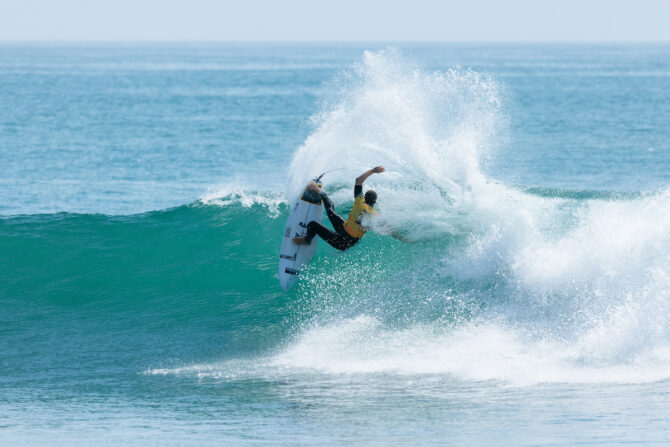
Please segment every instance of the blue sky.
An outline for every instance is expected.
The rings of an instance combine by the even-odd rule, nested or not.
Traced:
[[[477,0],[443,1],[414,0],[401,2],[374,0],[332,0],[328,1],[286,0],[277,1],[259,0],[216,1],[212,0],[114,0],[0,0],[0,40],[162,40],[355,41],[670,41],[670,0],[566,0],[562,1],[526,0]]]

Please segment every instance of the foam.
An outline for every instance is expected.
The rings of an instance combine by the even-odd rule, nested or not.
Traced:
[[[320,287],[316,280],[307,305],[316,311],[310,323],[276,353],[254,360],[254,374],[276,373],[444,375],[467,381],[491,380],[516,385],[544,383],[642,383],[670,379],[670,189],[633,198],[611,200],[543,197],[509,187],[484,174],[479,164],[492,153],[505,133],[500,87],[489,78],[466,70],[426,73],[406,62],[394,51],[366,53],[361,63],[332,83],[333,96],[325,99],[322,112],[314,117],[315,131],[295,153],[287,186],[287,198],[296,195],[313,174],[340,167],[347,168],[327,175],[326,187],[337,204],[351,201],[351,179],[379,163],[387,168],[386,174],[372,176],[365,185],[377,189],[382,216],[373,226],[376,231],[388,234],[400,229],[408,241],[421,241],[442,259],[430,259],[438,273],[430,281],[436,295],[449,288],[452,300],[478,300],[469,321],[429,317],[400,324],[357,307],[349,297],[335,296],[342,288]],[[403,286],[390,280],[356,291],[356,299],[371,303],[368,308],[398,307],[396,314],[411,314],[426,297],[410,280]],[[221,376],[231,364],[196,369],[198,374]],[[439,238],[445,235],[459,235],[460,244]],[[349,280],[346,275],[330,276],[338,285]],[[340,304],[321,313],[324,302]],[[384,269],[378,265],[365,268]]]
[[[329,374],[350,374],[447,375],[460,380],[475,381],[497,381],[516,386],[527,386],[542,383],[637,383],[652,382],[670,378],[670,351],[666,345],[633,362],[622,364],[593,365],[583,361],[582,347],[550,340],[533,339],[521,331],[491,322],[482,322],[451,330],[441,329],[433,325],[418,325],[399,330],[387,328],[374,318],[365,315],[347,321],[312,328],[303,333],[287,350],[269,360],[269,366]]]
[[[670,345],[670,230],[670,190],[631,199],[610,200],[539,197],[502,184],[484,174],[479,163],[493,152],[505,124],[499,98],[502,89],[490,79],[468,71],[454,70],[444,73],[424,73],[392,52],[366,53],[361,63],[347,78],[343,88],[315,119],[316,130],[297,152],[292,165],[288,192],[304,181],[297,175],[311,165],[324,170],[339,163],[353,168],[333,174],[331,179],[344,183],[372,165],[383,164],[389,173],[369,178],[370,185],[378,191],[383,217],[375,230],[384,233],[386,228],[401,228],[412,242],[447,234],[463,236],[467,243],[444,247],[442,277],[454,279],[465,287],[461,294],[476,294],[482,305],[477,321],[456,332],[442,322],[387,330],[382,322],[365,318],[348,320],[307,330],[277,361],[282,364],[328,372],[447,373],[470,380],[494,379],[527,383],[547,381],[617,382],[661,380],[670,377],[667,352]],[[401,291],[379,290],[380,298]],[[342,201],[351,199],[337,191],[335,197]]]
[[[387,327],[373,317],[362,315],[355,318],[313,327],[305,331],[286,348],[275,354],[252,359],[200,364],[171,368],[152,368],[143,373],[151,375],[177,375],[219,380],[240,380],[262,377],[270,380],[294,376],[327,375],[356,375],[362,381],[366,376],[391,375],[402,377],[422,377],[445,376],[455,380],[471,382],[492,381],[504,386],[524,387],[547,383],[610,384],[650,383],[670,379],[670,346],[658,347],[632,362],[595,364],[584,361],[582,347],[549,339],[534,339],[524,332],[495,322],[479,322],[455,329],[443,329],[430,324],[415,325],[400,330]]]
[[[239,184],[234,183],[232,184],[222,184],[208,188],[208,191],[199,198],[200,202],[207,205],[222,206],[228,206],[238,204],[244,207],[248,208],[255,205],[259,205],[267,208],[271,217],[277,218],[280,214],[280,206],[287,203],[284,194],[275,192],[254,190]]]

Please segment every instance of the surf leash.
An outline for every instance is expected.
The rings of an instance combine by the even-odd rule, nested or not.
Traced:
[[[336,171],[344,170],[347,168],[336,168],[324,172],[314,179],[314,182],[318,184],[323,176],[326,174]]]

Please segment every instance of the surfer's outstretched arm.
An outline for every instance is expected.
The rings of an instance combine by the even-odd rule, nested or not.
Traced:
[[[362,185],[366,179],[374,173],[381,173],[385,171],[385,168],[382,166],[378,166],[376,167],[371,169],[365,172],[358,177],[356,179],[355,185]]]

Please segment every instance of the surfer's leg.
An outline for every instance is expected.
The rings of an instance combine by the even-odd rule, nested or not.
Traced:
[[[321,224],[315,221],[312,221],[308,224],[305,238],[305,242],[310,243],[314,236],[318,234],[321,238],[327,242],[333,239],[337,234]]]
[[[343,231],[343,227],[345,220],[335,212],[333,203],[327,195],[323,192],[322,197],[327,215],[336,233],[340,233]]]
[[[348,240],[349,239],[355,239],[350,237],[344,237],[340,234],[334,232],[319,223],[313,221],[308,224],[307,234],[304,239],[307,244],[311,243],[312,238],[317,234],[326,242],[337,250],[344,251],[356,243]]]
[[[335,248],[341,251],[344,251],[355,245],[360,239],[358,238],[354,238],[349,235],[345,233],[346,234],[338,234],[337,237],[332,239],[329,243],[331,245]]]
[[[308,225],[306,235],[303,237],[297,237],[293,239],[294,243],[301,245],[309,245],[314,237],[318,235],[327,243],[338,250],[344,251],[356,244],[359,240],[358,238],[354,238],[345,233],[336,233],[316,221],[311,221]]]

